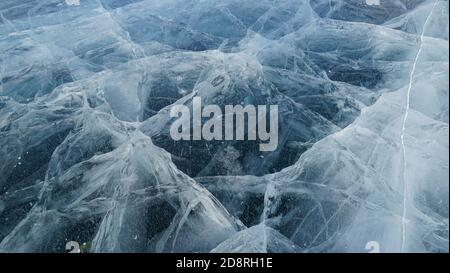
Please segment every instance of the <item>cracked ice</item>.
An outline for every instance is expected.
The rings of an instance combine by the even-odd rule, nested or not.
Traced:
[[[280,1],[204,0],[38,0],[2,0],[0,6],[0,252],[65,252],[67,242],[76,241],[88,252],[367,252],[368,242],[376,242],[381,252],[448,252],[449,135],[448,102],[448,0],[407,0],[385,1],[348,0],[284,0]],[[191,108],[194,96],[201,97],[204,105],[279,105],[279,137],[276,151],[260,152],[258,141],[175,141],[170,138],[171,106],[182,105]]]

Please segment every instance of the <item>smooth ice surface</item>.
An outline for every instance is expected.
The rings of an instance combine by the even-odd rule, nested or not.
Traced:
[[[218,0],[1,0],[0,5],[0,252],[64,252],[66,243],[74,240],[91,252],[365,252],[367,243],[376,240],[382,252],[448,252],[449,136],[449,44],[449,4],[447,0],[284,0],[278,1]],[[191,107],[193,96],[201,96],[203,104],[232,105],[279,105],[279,144],[274,152],[259,152],[259,141],[173,141],[169,136],[171,106],[181,104]]]

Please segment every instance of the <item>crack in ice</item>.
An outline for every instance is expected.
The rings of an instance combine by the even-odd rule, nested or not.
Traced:
[[[406,149],[404,139],[406,128],[406,124],[409,113],[410,103],[410,96],[412,88],[413,80],[417,64],[423,48],[423,43],[427,24],[439,0],[436,0],[433,5],[424,23],[422,31],[420,37],[420,41],[419,48],[416,54],[411,71],[409,78],[409,82],[407,91],[406,104],[405,114],[403,120],[402,126],[401,137],[400,135],[403,157],[403,202],[402,207],[401,230],[401,236],[402,234],[401,243],[401,252],[404,253],[405,252],[406,238],[406,225],[407,221],[406,216],[407,196],[408,186],[406,182],[406,169],[407,165],[406,158]]]

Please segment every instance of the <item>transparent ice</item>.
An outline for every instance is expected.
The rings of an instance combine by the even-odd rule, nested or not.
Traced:
[[[64,252],[66,243],[72,240],[87,245],[90,252],[366,252],[366,243],[374,241],[379,244],[381,252],[448,252],[449,226],[449,62],[449,4],[447,0],[400,0],[384,1],[348,0],[164,0],[1,0],[0,5],[0,252]],[[170,137],[170,107],[177,104],[192,106],[193,96],[201,96],[203,104],[246,105],[277,104],[279,108],[279,146],[274,152],[259,152],[259,141],[173,141]]]

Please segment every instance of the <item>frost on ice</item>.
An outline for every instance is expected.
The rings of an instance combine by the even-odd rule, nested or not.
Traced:
[[[368,242],[377,242],[380,252],[448,252],[449,137],[448,0],[389,1],[343,0],[223,1],[157,0],[56,0],[34,1],[3,0],[0,4],[0,252],[64,252],[66,243],[74,240],[91,252],[367,252]],[[201,96],[203,104],[228,105],[279,105],[279,144],[274,152],[260,152],[258,141],[174,141],[170,138],[171,106],[183,104],[192,109],[192,98]]]

